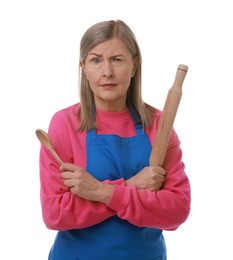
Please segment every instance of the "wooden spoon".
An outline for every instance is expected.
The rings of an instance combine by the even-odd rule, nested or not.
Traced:
[[[52,154],[57,161],[60,165],[64,163],[62,161],[56,152],[53,147],[50,139],[47,133],[41,129],[37,129],[36,131],[36,135],[37,137],[40,141],[42,145],[43,145],[48,149],[49,149]]]

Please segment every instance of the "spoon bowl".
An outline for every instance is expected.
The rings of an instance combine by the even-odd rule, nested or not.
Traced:
[[[54,149],[50,139],[48,135],[45,131],[41,129],[37,129],[36,131],[36,135],[39,140],[40,140],[41,144],[45,146],[48,150],[49,149],[52,154],[57,161],[60,165],[64,163],[63,162],[58,155]]]

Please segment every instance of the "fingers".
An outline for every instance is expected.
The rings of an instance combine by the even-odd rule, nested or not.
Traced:
[[[166,175],[166,171],[161,167],[155,166],[156,167],[152,167],[152,171],[155,173],[165,176]]]
[[[151,191],[157,191],[161,189],[164,183],[165,179],[165,177],[163,175],[159,174],[155,174],[152,178],[152,179],[148,185],[148,189]]]
[[[74,186],[74,181],[71,179],[64,179],[64,185],[69,188],[75,187]]]
[[[149,189],[151,191],[156,191],[160,190],[163,186],[164,185],[166,172],[163,168],[155,166],[156,167],[152,166],[154,167],[150,167],[150,171],[149,176],[150,174],[151,178],[148,182],[147,189]]]
[[[83,170],[82,168],[76,165],[69,163],[64,163],[60,166],[59,170],[60,168],[61,173],[61,177],[64,179],[70,179],[75,178],[76,175],[76,178],[80,177],[81,173],[82,175]]]
[[[64,163],[59,167],[61,168],[59,168],[61,172],[66,171],[74,171],[80,169],[80,167],[71,163]]]
[[[73,172],[68,171],[64,171],[61,173],[61,177],[65,180],[70,179],[72,179],[78,174]]]

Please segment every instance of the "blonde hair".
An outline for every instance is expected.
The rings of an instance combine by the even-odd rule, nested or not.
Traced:
[[[80,62],[84,63],[87,56],[91,49],[92,49],[97,45],[103,42],[111,39],[116,37],[120,39],[126,46],[130,52],[132,56],[133,60],[137,58],[137,68],[134,76],[131,80],[130,86],[128,91],[127,96],[126,102],[128,107],[132,107],[136,110],[140,117],[142,122],[143,128],[150,128],[152,125],[152,116],[155,112],[154,108],[142,101],[141,84],[141,55],[139,47],[136,38],[131,30],[123,21],[119,20],[111,20],[97,23],[90,27],[84,34],[81,40],[80,45]],[[80,91],[80,102],[81,106],[78,114],[81,121],[79,129],[81,131],[86,131],[96,129],[96,125],[95,121],[92,116],[92,112],[94,104],[94,97],[88,81],[82,69],[80,67],[80,81],[79,85]]]

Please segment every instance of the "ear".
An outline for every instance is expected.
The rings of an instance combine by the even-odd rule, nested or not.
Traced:
[[[82,61],[81,60],[79,64],[82,71],[85,75],[87,77],[85,70],[85,63]]]
[[[85,70],[85,63],[84,65],[83,61],[79,61],[81,62],[79,64],[81,69],[84,70]]]
[[[138,65],[138,59],[136,58],[133,63],[132,75],[130,76],[133,78],[137,69]]]

